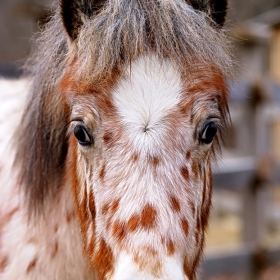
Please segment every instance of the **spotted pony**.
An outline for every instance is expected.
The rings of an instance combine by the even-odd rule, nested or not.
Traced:
[[[36,279],[75,280],[79,279],[112,280],[171,280],[196,279],[196,273],[202,255],[211,202],[211,160],[219,149],[220,136],[228,121],[227,90],[226,79],[232,75],[233,64],[228,41],[223,28],[227,11],[227,0],[60,0],[45,28],[37,39],[37,46],[26,64],[26,80],[16,94],[9,94],[7,89],[1,91],[1,110],[5,110],[5,117],[0,119],[0,142],[1,146],[0,165],[0,280]]]

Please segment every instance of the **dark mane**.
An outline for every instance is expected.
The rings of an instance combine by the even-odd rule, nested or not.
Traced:
[[[161,58],[168,57],[176,68],[182,71],[190,70],[194,61],[201,61],[215,67],[225,77],[231,74],[232,68],[232,61],[228,49],[228,41],[223,32],[208,23],[213,21],[204,13],[196,11],[186,3],[178,1],[149,1],[113,0],[107,2],[99,13],[85,21],[75,41],[71,43],[65,30],[61,19],[59,9],[56,10],[53,17],[39,37],[34,55],[30,58],[26,65],[27,73],[33,77],[33,83],[22,119],[15,137],[17,152],[15,163],[20,169],[19,179],[24,188],[29,209],[36,213],[43,209],[47,198],[55,194],[61,181],[67,152],[67,140],[66,135],[68,115],[67,109],[56,86],[62,78],[66,66],[73,61],[79,61],[79,67],[78,72],[74,78],[78,80],[83,79],[91,82],[105,75],[110,75],[114,69],[121,69],[139,56],[152,52]]]
[[[68,50],[66,33],[62,32],[63,27],[60,21],[52,19],[47,25],[46,29],[41,35],[37,42],[37,48],[34,55],[26,62],[25,69],[26,75],[31,76],[33,80],[24,112],[23,116],[15,137],[17,152],[15,160],[15,164],[20,168],[19,179],[24,188],[23,190],[25,194],[29,208],[32,213],[39,213],[44,207],[45,199],[55,193],[59,186],[63,172],[64,165],[67,152],[66,126],[67,122],[67,112],[61,99],[61,95],[56,90],[55,86],[60,79],[64,69],[65,61],[65,56]]]

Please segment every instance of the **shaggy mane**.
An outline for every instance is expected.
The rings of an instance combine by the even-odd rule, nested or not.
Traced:
[[[225,77],[232,75],[232,61],[228,46],[228,41],[225,35],[205,13],[194,10],[191,6],[181,0],[160,0],[156,1],[144,0],[111,0],[106,3],[98,14],[93,14],[90,18],[84,17],[84,22],[75,41],[70,41],[61,20],[60,11],[57,6],[52,18],[37,40],[37,45],[33,55],[26,63],[26,73],[33,77],[33,85],[28,98],[22,121],[16,135],[17,154],[15,162],[20,170],[19,179],[23,186],[30,213],[39,213],[48,199],[57,192],[62,180],[67,152],[67,133],[68,111],[56,86],[65,72],[66,67],[73,61],[78,61],[79,69],[74,79],[82,79],[92,83],[103,77],[109,77],[116,68],[120,71],[133,60],[152,51],[160,58],[168,58],[180,72],[191,71],[193,63],[201,61],[215,67]]]
[[[229,49],[228,40],[223,32],[205,13],[193,9],[192,7],[181,0],[172,0],[150,1],[112,0],[107,2],[99,14],[86,20],[78,36],[76,44],[72,54],[72,59],[78,59],[80,67],[78,73],[78,78],[88,79],[92,81],[104,75],[110,75],[114,69],[121,69],[132,61],[149,52],[153,52],[161,58],[166,58],[170,59],[174,67],[182,72],[190,71],[194,62],[201,61],[217,68],[223,75],[227,76],[232,74],[232,61]]]

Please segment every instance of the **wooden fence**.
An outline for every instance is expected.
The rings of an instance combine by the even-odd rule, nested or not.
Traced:
[[[232,252],[207,254],[202,265],[202,273],[201,278],[209,277],[217,275],[241,274],[245,280],[257,280],[263,268],[280,262],[280,247],[266,248],[262,243],[262,238],[267,227],[267,210],[272,202],[271,197],[271,187],[276,184],[280,184],[280,164],[279,149],[280,145],[279,132],[272,132],[274,123],[280,123],[280,87],[270,85],[266,86],[262,85],[240,85],[237,89],[233,90],[232,98],[230,105],[234,130],[235,144],[234,152],[239,155],[228,156],[222,159],[221,163],[214,168],[214,176],[213,178],[215,191],[224,190],[233,190],[240,193],[243,200],[243,220],[242,245]],[[279,125],[275,127],[279,129]]]

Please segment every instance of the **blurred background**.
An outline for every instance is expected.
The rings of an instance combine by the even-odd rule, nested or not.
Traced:
[[[235,56],[239,64],[235,82],[230,81],[230,108],[232,119],[232,125],[225,136],[225,146],[220,160],[214,166],[214,183],[213,206],[207,238],[205,257],[201,267],[200,280],[280,280],[280,0],[230,0],[229,19],[227,24],[228,34],[232,39],[234,46]],[[19,66],[32,50],[33,44],[31,36],[44,26],[50,13],[49,7],[54,0],[0,0],[0,75],[9,78],[17,78],[21,73]]]

